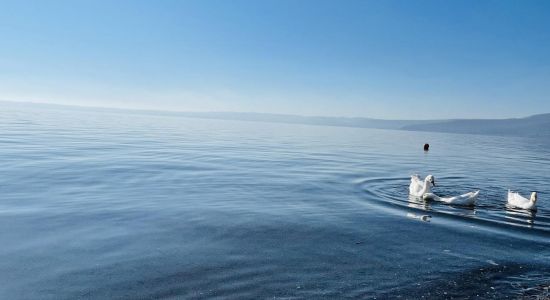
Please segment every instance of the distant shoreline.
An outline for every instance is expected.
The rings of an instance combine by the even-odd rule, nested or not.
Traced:
[[[23,102],[0,100],[0,103],[16,106],[22,106],[31,105],[37,107],[72,109],[85,109],[97,111],[123,112],[150,115],[178,116],[192,118],[230,120],[312,125],[346,127],[401,130],[450,133],[507,136],[550,137],[550,113],[539,114],[521,118],[495,119],[450,119],[428,120],[389,120],[359,117],[339,117],[305,116],[286,114],[277,114],[246,112],[198,112],[172,111],[140,109],[114,108],[30,102]]]

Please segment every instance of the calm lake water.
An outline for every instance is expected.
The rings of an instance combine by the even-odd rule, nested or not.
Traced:
[[[550,141],[518,138],[197,119],[116,111],[104,111],[0,103],[0,299],[209,298],[259,299],[346,298],[486,298],[549,297],[550,271]],[[477,189],[481,190],[476,208],[453,207],[439,203],[410,201],[408,197],[409,175],[435,175],[438,195],[453,195]],[[526,194],[539,191],[538,211],[534,214],[505,207],[507,188]],[[429,141],[432,150],[424,154],[422,144]],[[432,216],[422,222],[421,215]]]

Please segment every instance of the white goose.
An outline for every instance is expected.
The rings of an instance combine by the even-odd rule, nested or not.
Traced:
[[[536,192],[532,192],[530,198],[531,199],[528,199],[522,196],[518,193],[517,192],[513,192],[509,190],[508,192],[507,201],[508,204],[513,207],[529,210],[536,210],[537,193]]]
[[[440,197],[436,195],[433,193],[427,193],[423,195],[423,199],[426,200],[433,200],[455,205],[470,206],[474,205],[477,199],[478,193],[479,195],[479,190],[467,193],[458,196],[450,197]]]
[[[411,175],[411,182],[409,188],[409,194],[416,197],[421,197],[425,194],[427,193],[431,193],[431,185],[435,186],[435,180],[433,176],[434,175],[427,175],[423,182],[418,175]]]

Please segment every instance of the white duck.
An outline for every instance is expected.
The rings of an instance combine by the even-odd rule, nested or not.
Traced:
[[[418,175],[411,175],[411,182],[409,188],[409,194],[416,197],[421,197],[425,194],[427,193],[431,193],[431,185],[435,186],[435,180],[433,176],[434,175],[429,175],[422,181]]]
[[[427,193],[423,195],[423,199],[426,200],[433,200],[455,205],[470,206],[474,205],[477,199],[478,193],[479,195],[479,190],[467,193],[458,196],[450,197],[440,197],[436,195],[433,193]]]
[[[536,210],[537,193],[536,192],[532,192],[530,198],[531,199],[528,199],[522,196],[518,193],[517,192],[513,192],[509,190],[508,192],[507,201],[508,204],[513,207],[529,210]]]

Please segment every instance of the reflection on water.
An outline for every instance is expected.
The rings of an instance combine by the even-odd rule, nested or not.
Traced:
[[[408,197],[409,201],[408,202],[408,207],[415,208],[428,211],[429,210],[431,209],[430,205],[430,201],[426,201],[421,197],[410,195]]]
[[[429,215],[418,215],[414,213],[409,212],[405,215],[408,217],[413,219],[417,219],[425,222],[429,222],[431,218],[431,216]]]
[[[505,225],[524,227],[535,229],[529,233],[543,234],[550,233],[550,213],[546,210],[539,210],[535,211],[512,208],[506,204],[506,200],[501,197],[492,197],[490,189],[488,192],[480,194],[479,200],[475,206],[462,206],[452,205],[436,201],[425,200],[420,197],[409,195],[406,189],[408,185],[408,178],[378,178],[374,179],[365,179],[357,180],[356,183],[361,190],[365,192],[366,201],[373,202],[382,205],[390,205],[395,207],[404,209],[409,208],[430,212],[436,212],[442,217],[446,216],[473,218],[484,222],[488,225],[500,226]],[[439,180],[442,193],[454,194],[452,187],[458,185],[461,178],[444,178]]]
[[[412,132],[195,119],[131,112],[13,105],[1,107],[0,118],[0,299],[50,299],[223,298],[246,299],[264,298],[321,299],[352,298],[463,298],[473,295],[494,299],[543,295],[550,271],[550,201],[545,201],[550,192],[549,141]],[[408,198],[409,174],[434,174],[438,181],[436,194],[454,195],[477,189],[481,191],[476,207],[468,208]],[[540,190],[539,210],[536,214],[505,208],[506,189]],[[432,145],[428,154],[421,149],[426,140]]]
[[[526,226],[532,228],[535,222],[537,210],[526,210],[514,208],[506,205],[505,209],[505,213],[506,213],[505,217],[509,222],[509,223],[514,225]]]

